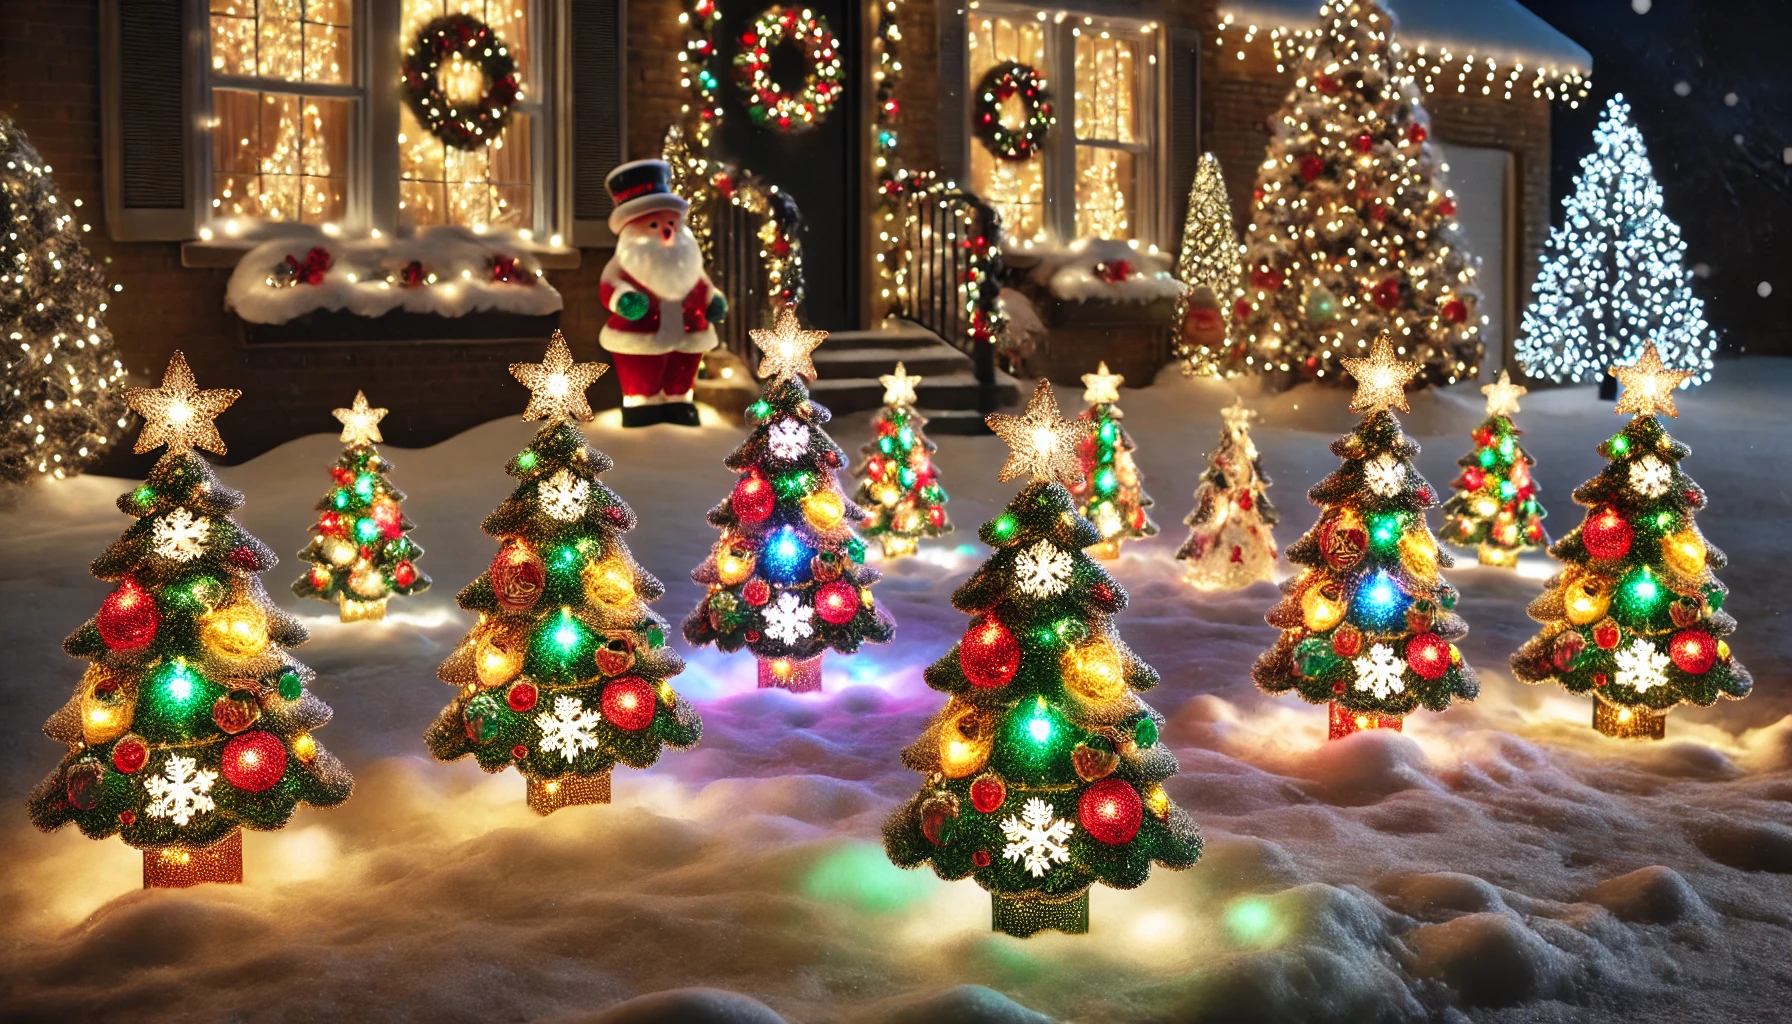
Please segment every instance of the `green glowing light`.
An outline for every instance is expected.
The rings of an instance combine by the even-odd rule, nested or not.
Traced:
[[[900,483],[904,487],[912,487],[916,479],[916,473],[910,468],[905,466],[901,468],[898,475]]]
[[[133,500],[140,505],[145,505],[150,503],[154,496],[154,491],[148,485],[141,485],[133,491]]]
[[[1114,423],[1110,420],[1104,420],[1101,425],[1099,432],[1101,441],[1106,444],[1110,444],[1115,440],[1116,434],[1116,428]]]
[[[1656,515],[1656,528],[1665,530],[1670,526],[1673,521],[1673,513],[1666,511],[1662,511]]]
[[[908,871],[894,866],[881,846],[864,842],[851,842],[831,851],[811,867],[800,883],[804,893],[814,899],[845,904],[866,913],[889,913],[904,909],[928,897],[940,884],[928,872]]]
[[[362,473],[355,482],[355,492],[364,499],[372,497],[374,489],[374,480],[372,474]]]
[[[335,508],[339,510],[346,508],[349,501],[348,491],[337,489],[332,496],[332,502]]]
[[[1616,435],[1609,441],[1609,445],[1613,453],[1617,455],[1624,455],[1628,450],[1628,439],[1622,435]]]
[[[1038,701],[1034,712],[1026,724],[1026,730],[1028,735],[1036,745],[1043,747],[1051,741],[1054,731],[1053,723],[1049,717],[1045,701],[1042,696]]]
[[[184,664],[177,664],[166,680],[164,690],[168,697],[178,703],[184,703],[192,697],[194,685],[194,681]]]
[[[518,456],[517,461],[519,469],[526,470],[530,470],[536,465],[537,461],[536,453],[531,450],[522,453]]]
[[[569,611],[563,609],[561,622],[556,628],[552,636],[553,641],[564,652],[569,652],[576,647],[580,639],[580,632],[572,620]]]
[[[756,420],[766,418],[772,411],[772,406],[767,402],[762,399],[754,403],[748,408],[747,412],[749,416]]]
[[[774,490],[779,497],[788,498],[800,497],[806,494],[809,490],[813,481],[813,474],[807,471],[799,471],[774,478]]]
[[[888,455],[892,453],[894,449],[894,443],[892,438],[888,436],[880,437],[877,443],[880,451],[884,454]]]
[[[1231,938],[1240,944],[1255,945],[1267,944],[1274,939],[1278,924],[1273,908],[1268,900],[1258,897],[1248,897],[1232,904],[1224,913],[1224,923]]]
[[[1490,468],[1493,464],[1495,460],[1495,456],[1493,450],[1489,448],[1483,448],[1478,451],[1477,458],[1480,464],[1484,468]]]
[[[1112,493],[1117,487],[1117,476],[1111,468],[1104,468],[1097,474],[1096,481],[1097,490],[1103,493]]]
[[[380,533],[379,525],[368,517],[357,520],[354,529],[357,539],[364,543],[368,543],[376,539]]]
[[[1510,480],[1500,481],[1499,490],[1502,498],[1512,498],[1516,492],[1516,487]]]
[[[1384,548],[1397,542],[1402,532],[1402,525],[1399,515],[1389,514],[1373,517],[1372,522],[1372,542],[1378,547]]]
[[[567,545],[559,548],[555,555],[555,561],[558,566],[565,567],[576,564],[581,559],[581,553],[576,545]]]
[[[1514,445],[1511,437],[1501,438],[1499,445],[1499,451],[1502,456],[1508,459],[1512,457],[1514,450]]]
[[[899,432],[897,436],[899,442],[904,449],[912,448],[914,441],[914,437],[911,428],[904,426]]]
[[[992,535],[999,541],[1005,541],[1012,536],[1017,528],[1017,523],[1011,514],[1003,513],[993,524],[991,528]]]

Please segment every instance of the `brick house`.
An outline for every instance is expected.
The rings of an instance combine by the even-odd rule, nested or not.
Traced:
[[[1202,149],[1220,156],[1241,226],[1271,116],[1290,86],[1277,54],[1314,22],[1319,0],[1103,0],[1043,9],[991,0],[811,0],[834,36],[841,88],[836,105],[802,134],[768,132],[747,115],[730,60],[767,7],[713,0],[263,0],[16,0],[0,8],[0,100],[53,166],[62,190],[92,219],[91,246],[121,290],[107,317],[133,375],[153,380],[173,348],[184,348],[201,382],[246,392],[222,423],[234,458],[247,458],[295,436],[333,428],[327,414],[360,387],[393,412],[383,425],[390,442],[420,446],[521,408],[524,396],[502,367],[539,353],[548,329],[561,327],[582,359],[598,356],[597,276],[609,252],[603,175],[619,161],[660,154],[668,126],[720,109],[705,155],[731,161],[798,202],[809,317],[821,327],[849,333],[916,305],[930,269],[896,243],[898,214],[879,186],[932,171],[935,190],[999,213],[1006,230],[990,241],[1017,273],[1029,254],[1096,234],[1174,253],[1189,179]],[[1391,0],[1439,139],[1447,148],[1465,227],[1482,259],[1490,342],[1509,342],[1548,229],[1550,103],[1578,100],[1591,59],[1513,0]],[[283,324],[253,324],[226,307],[226,289],[240,261],[270,238],[301,258],[310,244],[392,246],[450,231],[458,244],[517,254],[559,298],[558,309],[392,317],[323,312]],[[397,94],[402,54],[421,23],[464,10],[506,41],[523,87],[502,146],[463,156],[434,143]],[[1053,83],[1060,118],[1034,160],[997,162],[971,131],[970,97],[989,68],[1004,61],[1032,66]],[[920,341],[846,335],[838,372],[875,375],[877,352]],[[772,47],[771,79],[788,84],[804,71],[793,48]],[[942,298],[954,334],[969,298],[954,284]],[[595,404],[617,404],[614,381],[595,387]]]

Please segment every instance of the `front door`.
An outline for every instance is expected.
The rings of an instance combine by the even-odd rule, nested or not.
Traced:
[[[852,0],[802,0],[782,8],[770,0],[725,4],[719,30],[724,81],[719,91],[725,115],[716,139],[724,157],[792,196],[801,212],[806,313],[815,326],[828,330],[856,329],[861,325],[860,236],[861,167],[858,153],[861,136],[859,56],[860,14]],[[757,24],[775,20],[775,10],[808,11],[833,34],[842,87],[831,109],[817,115],[806,130],[781,129],[773,123],[758,124],[749,112],[749,95],[738,83],[736,57],[749,45],[745,40]],[[770,80],[787,96],[801,94],[809,64],[802,46],[790,41],[767,48]]]

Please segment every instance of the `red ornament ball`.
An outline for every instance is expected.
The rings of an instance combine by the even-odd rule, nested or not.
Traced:
[[[1297,168],[1300,178],[1306,182],[1311,182],[1317,179],[1325,170],[1325,161],[1316,154],[1306,154],[1298,160]]]
[[[985,774],[973,781],[970,788],[970,797],[974,808],[981,813],[991,813],[1000,808],[1006,800],[1005,784],[998,776]]]
[[[1437,213],[1441,216],[1447,217],[1453,215],[1457,209],[1457,204],[1450,198],[1446,197],[1438,201],[1435,207]]]
[[[522,759],[528,756],[528,748],[524,745],[518,744],[513,747],[511,752],[514,759]]]
[[[1371,134],[1364,132],[1354,137],[1353,142],[1357,151],[1361,153],[1368,153],[1373,147],[1374,143],[1374,139]]]
[[[1260,268],[1252,272],[1252,282],[1254,286],[1267,291],[1274,291],[1279,289],[1285,281],[1285,277],[1283,273],[1272,268]]]
[[[409,586],[415,582],[417,575],[414,565],[408,560],[398,562],[393,571],[393,580],[399,586]]]
[[[624,731],[638,731],[646,728],[653,720],[657,697],[653,687],[639,677],[627,676],[611,681],[604,689],[601,699],[602,713],[605,719]]]
[[[761,607],[771,599],[771,586],[763,579],[756,577],[747,581],[741,592],[743,599],[750,605],[754,607]]]
[[[973,852],[972,859],[974,866],[978,868],[984,868],[990,866],[992,859],[990,853],[986,850],[979,849]]]
[[[769,518],[775,506],[775,494],[771,484],[756,474],[749,474],[738,481],[734,489],[731,501],[732,508],[744,523],[757,523]]]
[[[1467,319],[1467,305],[1459,299],[1451,299],[1443,304],[1440,311],[1442,318],[1451,323],[1461,324]]]
[[[1010,630],[996,617],[985,617],[981,622],[974,624],[964,635],[959,648],[959,662],[968,680],[974,685],[987,688],[999,688],[1011,681],[1018,670],[1021,659],[1021,649],[1018,641]]]
[[[1601,621],[1595,628],[1593,634],[1595,643],[1601,650],[1612,650],[1617,647],[1621,639],[1621,631],[1617,624],[1609,619]]]
[[[1451,663],[1449,644],[1433,633],[1426,632],[1417,635],[1408,641],[1405,651],[1407,663],[1417,675],[1426,680],[1435,680],[1444,675]]]
[[[136,818],[134,810],[127,809],[119,812],[118,819],[121,824],[127,826],[133,824]]]
[[[128,578],[104,600],[97,617],[97,627],[105,644],[113,651],[132,650],[146,646],[153,640],[160,625],[160,614],[154,597],[133,579]]]
[[[1713,668],[1717,658],[1716,642],[1708,632],[1700,629],[1687,629],[1675,634],[1669,642],[1669,655],[1675,666],[1690,674],[1701,675]]]
[[[146,743],[139,737],[132,735],[123,738],[113,747],[112,758],[114,766],[121,772],[127,774],[135,773],[146,764],[149,752]]]
[[[1429,135],[1423,124],[1415,123],[1410,125],[1407,133],[1408,139],[1414,143],[1423,143]]]
[[[522,713],[532,710],[537,704],[539,697],[539,692],[536,685],[527,681],[518,681],[511,686],[507,692],[506,699],[507,706],[514,712]]]
[[[1128,842],[1136,836],[1142,820],[1143,805],[1138,793],[1131,784],[1119,779],[1109,778],[1096,783],[1085,790],[1079,801],[1079,820],[1093,838],[1107,844],[1116,845]]]
[[[503,608],[512,611],[526,611],[533,607],[541,598],[546,582],[546,569],[542,559],[526,544],[519,542],[507,545],[497,553],[490,567],[489,577],[496,599]]]
[[[248,792],[260,792],[275,786],[283,776],[287,765],[287,752],[283,743],[271,733],[258,730],[239,734],[226,742],[222,756],[222,768],[225,779],[233,786]]]
[[[833,625],[841,625],[853,619],[859,611],[860,599],[857,587],[848,580],[838,579],[818,587],[815,599],[816,612],[823,621]]]
[[[1243,320],[1248,320],[1254,311],[1254,308],[1248,300],[1241,298],[1234,303],[1234,315],[1236,319]]]
[[[1362,645],[1363,635],[1357,627],[1348,623],[1340,624],[1332,636],[1332,646],[1334,651],[1338,656],[1346,658],[1354,658],[1360,653]]]
[[[1604,506],[1589,515],[1582,529],[1582,539],[1588,553],[1597,558],[1616,559],[1625,556],[1631,548],[1634,535],[1633,528],[1616,509],[1610,506]]]
[[[945,522],[945,511],[943,506],[929,506],[928,515],[930,525],[937,528],[943,526]]]
[[[1385,310],[1391,309],[1399,304],[1401,300],[1401,286],[1397,277],[1387,277],[1377,284],[1371,293],[1371,301],[1379,308]]]

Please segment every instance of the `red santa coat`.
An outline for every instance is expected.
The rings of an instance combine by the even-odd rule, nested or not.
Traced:
[[[657,355],[671,353],[705,353],[719,342],[706,314],[713,288],[706,274],[701,274],[688,294],[682,297],[662,297],[655,294],[618,266],[613,258],[603,273],[600,285],[600,301],[611,314],[600,334],[600,346],[613,353],[636,355]],[[631,321],[615,312],[619,299],[630,292],[640,293],[648,298],[648,309],[640,319]]]

